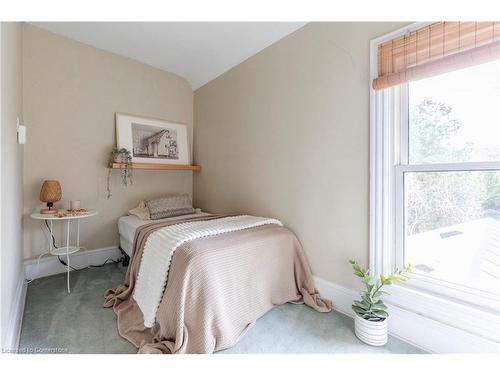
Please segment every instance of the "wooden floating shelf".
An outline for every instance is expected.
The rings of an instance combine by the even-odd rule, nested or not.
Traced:
[[[202,166],[196,165],[171,164],[143,163],[132,163],[131,166],[132,169],[156,170],[181,170],[200,171]],[[113,169],[121,169],[125,168],[126,164],[120,163],[113,163],[109,166]]]

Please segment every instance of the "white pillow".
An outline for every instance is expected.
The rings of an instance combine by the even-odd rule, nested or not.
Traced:
[[[142,220],[150,220],[150,213],[144,201],[141,201],[137,207],[132,209],[128,211],[128,214],[131,215],[135,216]]]

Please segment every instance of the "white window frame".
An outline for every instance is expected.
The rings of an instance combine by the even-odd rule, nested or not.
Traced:
[[[379,44],[427,25],[430,23],[415,23],[406,27],[372,40],[370,44],[370,216],[370,271],[372,275],[388,274],[403,265],[404,233],[404,173],[412,171],[457,171],[478,170],[500,170],[500,162],[442,163],[438,164],[408,165],[408,85],[404,84],[393,88],[379,91],[374,91],[371,84],[377,73],[377,50]],[[391,286],[388,302],[392,304],[464,330],[496,342],[500,342],[500,296],[420,274],[413,274],[409,283]]]

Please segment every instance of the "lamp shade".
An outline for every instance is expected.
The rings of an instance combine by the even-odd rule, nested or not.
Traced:
[[[61,200],[62,196],[62,192],[61,187],[59,181],[53,180],[47,180],[43,182],[43,184],[40,193],[40,201],[46,203],[50,202],[52,203]]]

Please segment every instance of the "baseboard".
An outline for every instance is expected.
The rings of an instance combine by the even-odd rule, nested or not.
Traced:
[[[500,353],[500,344],[482,337],[445,324],[432,319],[402,308],[388,304],[390,316],[388,321],[389,325],[389,334],[426,351],[432,353]],[[325,280],[318,277],[314,277],[316,286],[321,295],[326,298],[332,300],[334,309],[353,318],[353,313],[351,307],[353,300],[359,298],[359,293],[331,282]]]
[[[91,265],[98,265],[103,263],[108,259],[118,260],[121,256],[121,253],[117,246],[90,250],[83,250],[70,255],[70,265],[76,268],[80,268],[87,267]],[[50,255],[45,255],[40,260],[39,266],[37,268],[37,258],[29,259],[24,262],[25,273],[25,277],[30,280],[60,273],[66,272],[67,268],[59,262],[57,257]],[[63,260],[66,257],[62,257]]]
[[[351,306],[353,301],[357,296],[359,294],[354,291],[331,282],[325,280],[318,277],[314,276],[315,285],[319,292],[320,292],[321,296],[332,301],[333,308],[337,311],[354,318],[354,316]]]
[[[2,348],[2,353],[13,353],[17,351],[20,337],[25,303],[27,286],[24,279],[24,275],[20,275],[14,298],[14,302],[11,309],[10,315],[10,324],[7,328],[7,332],[3,339]]]

